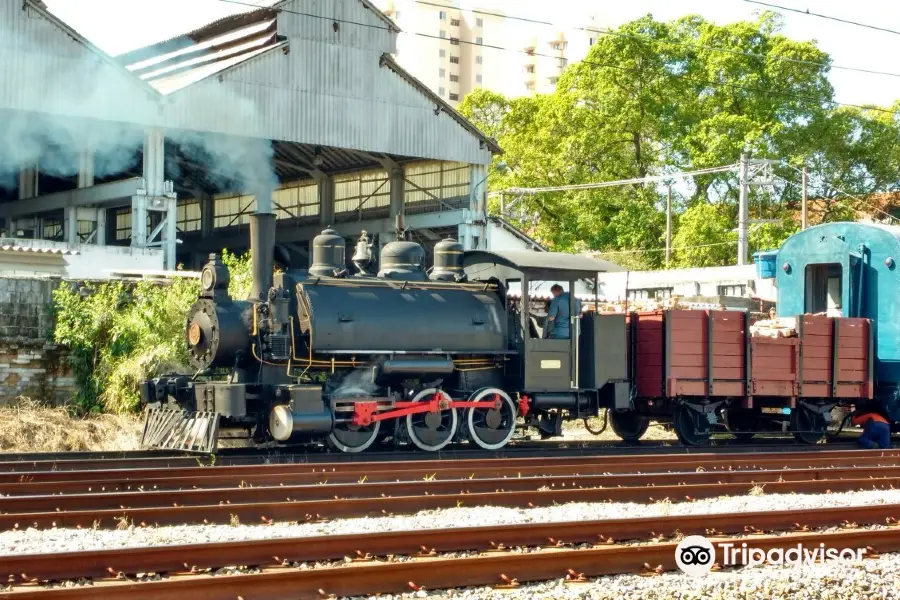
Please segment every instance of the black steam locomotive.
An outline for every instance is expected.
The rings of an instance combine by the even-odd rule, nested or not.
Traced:
[[[148,408],[143,441],[145,446],[213,451],[219,438],[249,436],[257,442],[325,442],[343,452],[361,452],[377,443],[411,444],[426,451],[438,451],[453,442],[467,439],[485,449],[499,449],[510,440],[518,424],[536,428],[545,436],[560,435],[563,419],[596,416],[600,406],[629,407],[629,394],[625,358],[625,321],[623,315],[576,314],[572,319],[572,339],[542,339],[538,321],[529,310],[529,287],[539,280],[568,284],[575,314],[575,281],[588,280],[595,290],[597,273],[610,268],[606,262],[560,253],[466,251],[452,238],[435,245],[433,268],[426,271],[424,247],[401,238],[384,246],[380,253],[377,276],[369,273],[374,258],[364,232],[348,269],[343,238],[327,228],[312,243],[312,263],[307,271],[288,268],[274,274],[275,216],[257,213],[250,223],[253,286],[248,300],[228,296],[229,271],[215,254],[201,270],[199,297],[188,314],[185,334],[195,375],[172,375],[143,382],[140,396]],[[521,290],[516,300],[509,297],[510,288]]]

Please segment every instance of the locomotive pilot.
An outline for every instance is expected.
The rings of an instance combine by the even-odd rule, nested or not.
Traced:
[[[564,292],[562,286],[558,284],[554,284],[551,288],[552,299],[549,306],[546,322],[544,329],[545,333],[545,337],[556,339],[570,339],[570,296],[568,292]],[[575,310],[577,315],[581,316],[581,302],[576,297],[575,302]]]

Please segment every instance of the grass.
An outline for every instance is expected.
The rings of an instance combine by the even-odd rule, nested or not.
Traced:
[[[85,417],[73,417],[66,407],[48,407],[26,398],[20,398],[10,406],[0,407],[0,452],[24,453],[29,452],[98,451],[133,450],[138,449],[142,423],[139,415],[115,415],[103,414]]]

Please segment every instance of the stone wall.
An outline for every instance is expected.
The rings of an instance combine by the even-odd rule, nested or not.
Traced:
[[[0,277],[0,405],[4,405],[20,396],[27,396],[40,401],[57,404],[65,403],[70,399],[74,388],[74,382],[67,364],[65,350],[52,343],[53,318],[50,309],[53,291],[62,281],[56,278],[30,278]]]

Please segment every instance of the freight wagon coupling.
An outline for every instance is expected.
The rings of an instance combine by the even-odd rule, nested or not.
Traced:
[[[591,315],[582,319],[580,311],[570,310],[567,339],[544,339],[536,335],[528,281],[567,284],[573,299],[577,282],[589,282],[590,289],[597,290],[596,274],[612,266],[590,258],[554,253],[465,251],[458,241],[446,238],[434,245],[434,264],[426,269],[424,247],[407,239],[401,223],[395,241],[371,240],[363,231],[349,265],[345,250],[347,241],[331,228],[313,239],[310,269],[287,268],[274,275],[274,215],[258,214],[250,217],[252,291],[247,299],[233,298],[228,294],[229,272],[217,255],[211,255],[201,274],[198,298],[189,311],[184,338],[195,373],[163,377],[142,383],[142,403],[149,408],[146,446],[196,447],[195,437],[203,437],[203,448],[214,449],[216,436],[241,435],[259,443],[323,443],[342,452],[360,452],[376,444],[409,445],[431,452],[465,441],[493,451],[508,443],[518,427],[537,427],[545,435],[560,435],[562,420],[597,416],[602,403],[628,404],[629,387],[623,354],[626,330],[623,315]],[[524,291],[517,302],[506,293],[511,284]],[[380,246],[376,261],[373,249]]]

